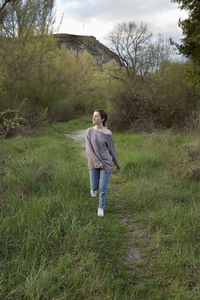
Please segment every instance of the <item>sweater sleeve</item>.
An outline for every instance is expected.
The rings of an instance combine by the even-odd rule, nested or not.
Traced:
[[[109,135],[107,141],[109,142],[107,143],[108,149],[113,159],[113,161],[115,164],[118,170],[119,168],[120,170],[120,166],[118,161],[116,152],[113,141],[112,135]]]
[[[86,133],[86,151],[88,155],[89,156],[90,156],[92,160],[96,166],[96,167],[100,164],[102,163],[99,159],[95,153],[92,145],[91,140],[89,133],[89,130],[87,130]]]

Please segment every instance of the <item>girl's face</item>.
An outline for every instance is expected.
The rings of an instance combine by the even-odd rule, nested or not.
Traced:
[[[98,124],[96,125],[103,124],[103,120],[105,119],[101,119],[101,117],[99,113],[100,112],[96,112],[96,110],[93,115],[93,119],[91,120],[93,120],[93,124]]]

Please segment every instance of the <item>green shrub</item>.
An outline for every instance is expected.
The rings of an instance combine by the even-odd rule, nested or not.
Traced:
[[[168,63],[150,77],[152,78],[143,79],[136,75],[132,81],[126,79],[124,86],[125,88],[119,93],[114,95],[111,100],[112,108],[110,122],[113,128],[118,129],[130,129],[142,131],[152,132],[154,129],[179,128],[187,127],[192,115],[193,117],[192,127],[199,125],[199,115],[193,116],[194,112],[198,111],[199,105],[199,91],[190,85],[187,80],[188,64],[172,63]]]
[[[0,138],[7,138],[14,134],[14,132],[18,129],[23,127],[27,125],[27,121],[26,118],[23,117],[18,114],[17,111],[9,109],[6,110],[0,113]]]

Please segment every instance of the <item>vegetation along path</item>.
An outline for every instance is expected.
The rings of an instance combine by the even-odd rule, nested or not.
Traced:
[[[189,299],[200,300],[200,244],[199,240],[200,224],[200,153],[199,148],[200,140],[198,132],[174,134],[168,131],[146,134],[120,133],[114,132],[113,137],[121,168],[120,172],[114,168],[110,182],[104,219],[96,216],[98,200],[89,196],[89,180],[86,156],[79,154],[84,152],[83,141],[84,129],[90,126],[90,117],[85,117],[64,123],[53,124],[55,128],[47,126],[39,132],[33,132],[31,136],[19,136],[3,140],[1,144],[0,209],[0,243],[1,247],[0,264],[0,299],[9,300],[94,300],[110,299],[119,300]],[[71,135],[64,138],[65,133]]]
[[[101,223],[105,231],[107,226],[118,223],[118,235],[120,243],[118,256],[113,255],[114,248],[109,248],[104,259],[110,262],[112,266],[117,266],[122,275],[115,279],[115,285],[120,281],[125,291],[124,299],[200,299],[199,265],[200,253],[198,238],[198,230],[199,226],[196,221],[200,215],[199,208],[200,175],[199,170],[200,165],[199,138],[198,133],[173,133],[166,131],[152,134],[113,133],[121,168],[120,172],[114,169],[109,187],[105,212],[105,223]],[[85,160],[84,143],[85,131],[81,130],[71,136],[76,141],[82,143],[82,152]],[[96,202],[92,213],[96,214]]]
[[[119,185],[124,183],[116,179],[116,177],[111,177],[110,187],[108,194],[108,200],[110,203],[110,214],[114,213],[120,216],[119,222],[127,227],[128,231],[124,233],[125,244],[123,257],[124,261],[123,263],[134,272],[138,274],[142,273],[144,269],[144,263],[145,259],[143,250],[147,243],[147,236],[144,230],[138,228],[138,224],[129,216],[127,215],[127,211],[123,199],[120,195],[119,190]],[[71,134],[66,134],[65,133],[66,137],[70,137],[76,142],[80,143],[83,149],[81,153],[83,157],[87,158],[87,154],[85,148],[85,136],[86,130],[80,130]]]

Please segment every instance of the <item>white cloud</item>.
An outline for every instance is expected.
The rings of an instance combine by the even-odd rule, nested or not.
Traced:
[[[179,18],[184,19],[187,14],[176,7],[178,6],[171,3],[170,0],[147,0],[143,1],[139,0],[56,0],[57,13],[58,19],[64,14],[63,21],[59,31],[63,33],[86,35],[92,35],[105,44],[106,42],[104,38],[113,28],[116,23],[123,22],[134,21],[138,23],[141,22],[146,22],[150,27],[154,34],[160,33],[165,36],[172,37],[179,39],[181,35],[181,31],[178,25]]]

